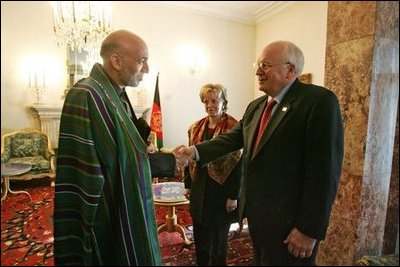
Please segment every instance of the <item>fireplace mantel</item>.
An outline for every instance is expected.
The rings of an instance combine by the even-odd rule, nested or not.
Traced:
[[[51,144],[53,148],[58,148],[58,142],[60,122],[62,107],[61,105],[31,105],[27,107],[31,110],[34,120],[34,128],[43,132],[47,134],[50,138]]]

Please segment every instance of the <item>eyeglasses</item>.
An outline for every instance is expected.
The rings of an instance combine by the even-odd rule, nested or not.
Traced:
[[[264,62],[260,61],[262,62],[257,62],[253,63],[253,66],[256,71],[259,68],[263,69],[261,70],[266,70],[274,66],[288,64],[292,64],[289,62],[280,63],[276,64],[272,64],[265,62]]]

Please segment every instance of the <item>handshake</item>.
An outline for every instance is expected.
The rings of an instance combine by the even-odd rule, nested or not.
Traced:
[[[154,173],[159,173],[157,174],[168,172],[168,177],[174,172],[175,177],[182,175],[182,172],[189,162],[196,159],[196,154],[194,146],[187,147],[183,145],[177,147],[171,151],[165,152],[173,154],[175,159],[175,169],[173,172],[172,166],[167,167],[155,167],[152,170],[153,175],[158,176]],[[157,150],[151,142],[147,148],[147,152],[151,154],[155,153]],[[159,166],[166,163],[162,161],[153,160],[153,164],[151,164],[152,168],[155,166]],[[159,158],[161,157],[156,157]],[[171,164],[172,165],[172,161]]]
[[[171,152],[174,154],[176,162],[175,173],[177,176],[182,173],[184,169],[189,163],[191,161],[196,159],[196,154],[194,146],[187,147],[183,145],[177,147]]]

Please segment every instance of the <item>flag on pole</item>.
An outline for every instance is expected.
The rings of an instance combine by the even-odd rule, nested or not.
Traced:
[[[163,138],[162,121],[162,117],[160,100],[159,93],[159,72],[157,76],[157,77],[155,90],[152,109],[150,125],[151,131],[151,135],[156,136],[156,142],[154,142],[154,145],[160,150],[163,146]]]

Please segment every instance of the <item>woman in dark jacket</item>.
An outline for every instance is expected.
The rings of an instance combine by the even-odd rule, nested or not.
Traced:
[[[197,265],[202,266],[222,266],[226,265],[227,244],[227,239],[231,222],[237,221],[237,215],[236,208],[241,184],[242,170],[240,157],[242,152],[238,150],[206,165],[200,166],[193,162],[185,169],[185,187],[184,194],[190,201],[190,212],[192,216]],[[188,132],[189,138],[189,145],[193,145],[213,138],[225,132],[228,132],[238,121],[226,113],[227,107],[227,97],[226,90],[221,84],[207,84],[202,87],[200,94],[200,99],[204,103],[207,116],[197,121],[191,125]]]

